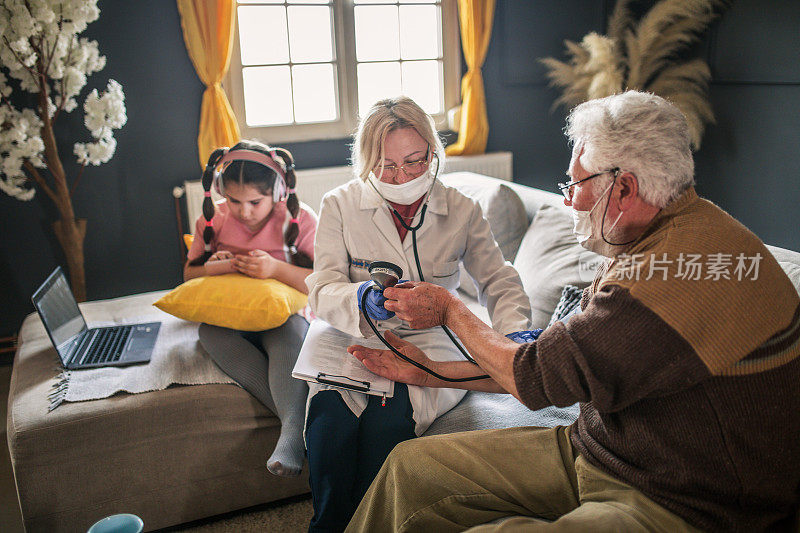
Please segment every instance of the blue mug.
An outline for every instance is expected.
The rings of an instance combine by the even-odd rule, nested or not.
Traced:
[[[124,513],[126,514],[118,514],[109,516],[98,521],[90,527],[87,533],[141,533],[143,530],[143,520],[136,515]]]

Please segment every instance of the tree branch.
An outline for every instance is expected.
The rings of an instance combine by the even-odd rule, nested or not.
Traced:
[[[11,104],[10,100],[7,98],[2,98],[0,95],[0,103],[4,103],[8,108],[8,109],[12,111],[16,111],[14,107]]]
[[[11,18],[12,12],[7,6],[5,3],[6,2],[3,2],[2,7],[8,14],[8,15],[7,19],[10,20]]]
[[[23,164],[26,169],[37,184],[51,199],[56,205],[60,204],[58,198],[53,189],[49,187],[45,180],[38,171],[29,160],[25,160]]]
[[[4,34],[3,39],[5,44],[12,53],[16,59],[25,70],[27,70],[34,80],[36,80],[38,76],[34,69],[25,65],[15,51],[11,46],[6,36]]]
[[[78,172],[78,174],[70,190],[69,196],[72,198],[80,180],[84,170],[86,166],[86,162],[84,161],[81,166]]]
[[[57,196],[62,199],[66,199],[66,204],[65,209],[72,210],[69,200],[69,194],[65,172],[58,153],[57,144],[53,129],[53,122],[48,112],[49,102],[48,87],[45,74],[40,72],[40,90],[38,95],[39,101],[39,116],[42,121],[41,135],[44,146],[45,159],[48,170],[52,173],[55,188],[58,192]],[[38,64],[38,70],[42,69],[41,59]],[[71,214],[67,219],[73,218]]]
[[[50,51],[46,67],[44,73],[47,74],[54,58],[56,48],[61,34],[63,19],[63,11],[60,17],[58,25],[59,30],[55,36],[52,48]],[[61,100],[54,114],[53,119],[55,120],[63,107],[65,103],[64,92],[65,84],[63,74],[60,81],[61,91]]]
[[[53,45],[50,51],[46,68],[45,67],[45,72],[48,71],[53,59],[55,54],[55,51],[60,35],[63,17],[59,22],[58,27],[59,27],[59,31],[56,35],[54,40]],[[42,37],[42,38],[44,42],[44,37]]]
[[[64,108],[66,104],[65,87],[65,76],[62,76],[60,83],[61,89],[60,93],[61,99],[53,117],[53,122],[57,119],[59,115]],[[69,48],[67,53],[67,57],[64,63],[66,67],[69,63],[73,49],[74,40],[74,36],[70,41]],[[58,27],[61,28],[61,20]],[[60,34],[60,28],[58,33]]]

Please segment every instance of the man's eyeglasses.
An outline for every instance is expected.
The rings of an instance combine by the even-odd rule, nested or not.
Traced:
[[[408,162],[401,165],[389,164],[382,166],[384,167],[378,166],[374,171],[377,176],[392,179],[396,178],[401,169],[408,177],[415,178],[422,174],[428,166],[429,162],[427,157],[422,159]]]
[[[617,167],[611,169],[605,170],[595,174],[589,176],[583,179],[576,181],[572,181],[568,183],[558,183],[557,185],[559,189],[566,198],[568,202],[572,202],[573,190],[574,186],[607,173],[614,173],[616,177],[616,174],[621,170]]]

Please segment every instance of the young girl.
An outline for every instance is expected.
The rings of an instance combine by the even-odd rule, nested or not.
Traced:
[[[306,294],[305,277],[313,271],[313,246],[317,222],[313,211],[299,202],[295,190],[296,178],[292,156],[288,151],[249,141],[243,141],[230,148],[217,149],[211,154],[202,178],[205,195],[202,218],[197,219],[195,237],[184,271],[184,279],[234,272],[257,278],[274,278]],[[293,315],[281,327],[260,332],[245,332],[204,324],[200,325],[199,336],[201,344],[221,368],[281,419],[281,436],[267,464],[270,473],[285,476],[299,475],[302,467],[305,449],[302,436],[307,388],[306,382],[292,378],[291,374],[309,324],[301,315]],[[210,193],[212,186],[225,198],[215,206]]]

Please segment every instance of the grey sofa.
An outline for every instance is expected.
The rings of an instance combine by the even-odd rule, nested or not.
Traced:
[[[8,443],[24,521],[27,531],[85,531],[95,520],[114,513],[131,512],[143,518],[147,531],[309,492],[306,475],[291,480],[270,475],[264,464],[276,441],[280,425],[276,417],[244,390],[230,383],[179,386],[138,394],[119,394],[101,400],[67,402],[48,413],[48,396],[57,373],[55,354],[37,316],[31,314],[22,326],[10,387],[7,425]],[[589,283],[579,267],[587,260],[567,233],[571,224],[559,195],[470,173],[457,173],[443,178],[479,199],[508,260],[530,267],[523,281],[533,301],[539,326],[553,311],[562,283]],[[435,422],[425,434],[524,425],[548,426],[571,423],[576,417],[576,407],[530,412],[510,396],[471,392],[451,411]],[[89,321],[103,317],[119,321],[153,313],[150,304],[164,292],[157,292],[81,305]],[[794,282],[800,288],[800,252],[771,248]],[[475,289],[465,277],[460,294],[477,314],[487,317]],[[187,343],[195,357],[207,357],[193,338]],[[546,270],[556,264],[557,271]]]

